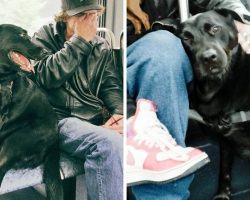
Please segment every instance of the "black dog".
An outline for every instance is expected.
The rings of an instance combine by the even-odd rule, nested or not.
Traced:
[[[193,67],[194,77],[193,88],[191,92],[191,103],[196,110],[200,113],[207,125],[222,138],[221,156],[222,159],[221,164],[220,187],[217,195],[215,199],[231,199],[230,181],[231,161],[230,150],[236,152],[240,157],[250,161],[250,121],[241,121],[238,112],[250,110],[250,56],[244,53],[238,43],[237,31],[232,18],[231,14],[226,11],[209,11],[204,13],[196,15],[192,17],[180,25],[179,34],[190,58]]]
[[[44,162],[44,180],[46,184],[46,188],[48,199],[53,200],[61,200],[63,197],[59,169],[59,157],[57,127],[57,117],[45,96],[33,81],[27,77],[27,72],[34,71],[29,59],[38,60],[44,56],[45,51],[31,42],[27,32],[21,28],[13,25],[4,24],[0,26],[0,107],[1,111],[0,130],[0,184],[5,174],[10,169],[33,168]]]

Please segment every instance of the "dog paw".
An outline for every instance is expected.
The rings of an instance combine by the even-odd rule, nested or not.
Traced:
[[[207,123],[207,124],[213,131],[221,133],[221,134],[226,133],[232,128],[231,118],[230,120],[230,118],[222,117],[214,117],[216,118],[204,119]]]
[[[142,22],[145,28],[145,30],[149,30],[151,26],[150,27],[149,17],[145,12],[143,16],[141,19]]]
[[[215,200],[231,200],[230,196],[224,193],[222,194],[218,194],[212,199]]]

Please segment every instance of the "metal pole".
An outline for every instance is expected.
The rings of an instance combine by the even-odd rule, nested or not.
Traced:
[[[189,18],[189,4],[188,0],[178,0],[179,7],[179,11],[180,17],[181,22],[183,22]]]

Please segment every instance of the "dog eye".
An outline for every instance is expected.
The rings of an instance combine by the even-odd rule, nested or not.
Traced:
[[[26,39],[30,39],[30,36],[26,33],[28,32],[23,32],[19,34],[20,37],[21,35],[21,37]]]
[[[192,33],[188,31],[184,31],[182,35],[182,39],[188,41],[186,40],[190,40],[194,38],[193,34]]]
[[[208,31],[209,34],[213,36],[217,33],[219,33],[221,31],[222,27],[217,25],[213,25],[213,27],[212,25]]]
[[[210,31],[214,34],[220,32],[222,28],[223,27],[215,25],[213,26],[212,26]]]
[[[205,23],[204,25],[204,29],[206,32],[210,32],[212,27],[212,25],[208,23]]]
[[[23,32],[19,34],[21,37],[26,37],[26,33]]]
[[[31,37],[26,33],[20,33],[19,36],[20,36],[24,39],[29,39],[30,41]]]
[[[220,32],[222,28],[222,27],[217,25],[213,25],[206,23],[204,26],[205,31],[212,35],[216,35],[215,34]]]

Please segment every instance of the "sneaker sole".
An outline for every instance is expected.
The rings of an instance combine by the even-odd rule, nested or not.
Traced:
[[[169,170],[161,171],[155,171],[139,169],[131,169],[127,168],[126,178],[127,184],[128,186],[132,186],[141,184],[146,183],[154,183],[163,184],[168,183],[186,176],[191,174],[205,165],[211,161],[205,153],[203,154],[197,158],[195,158],[184,164]]]

